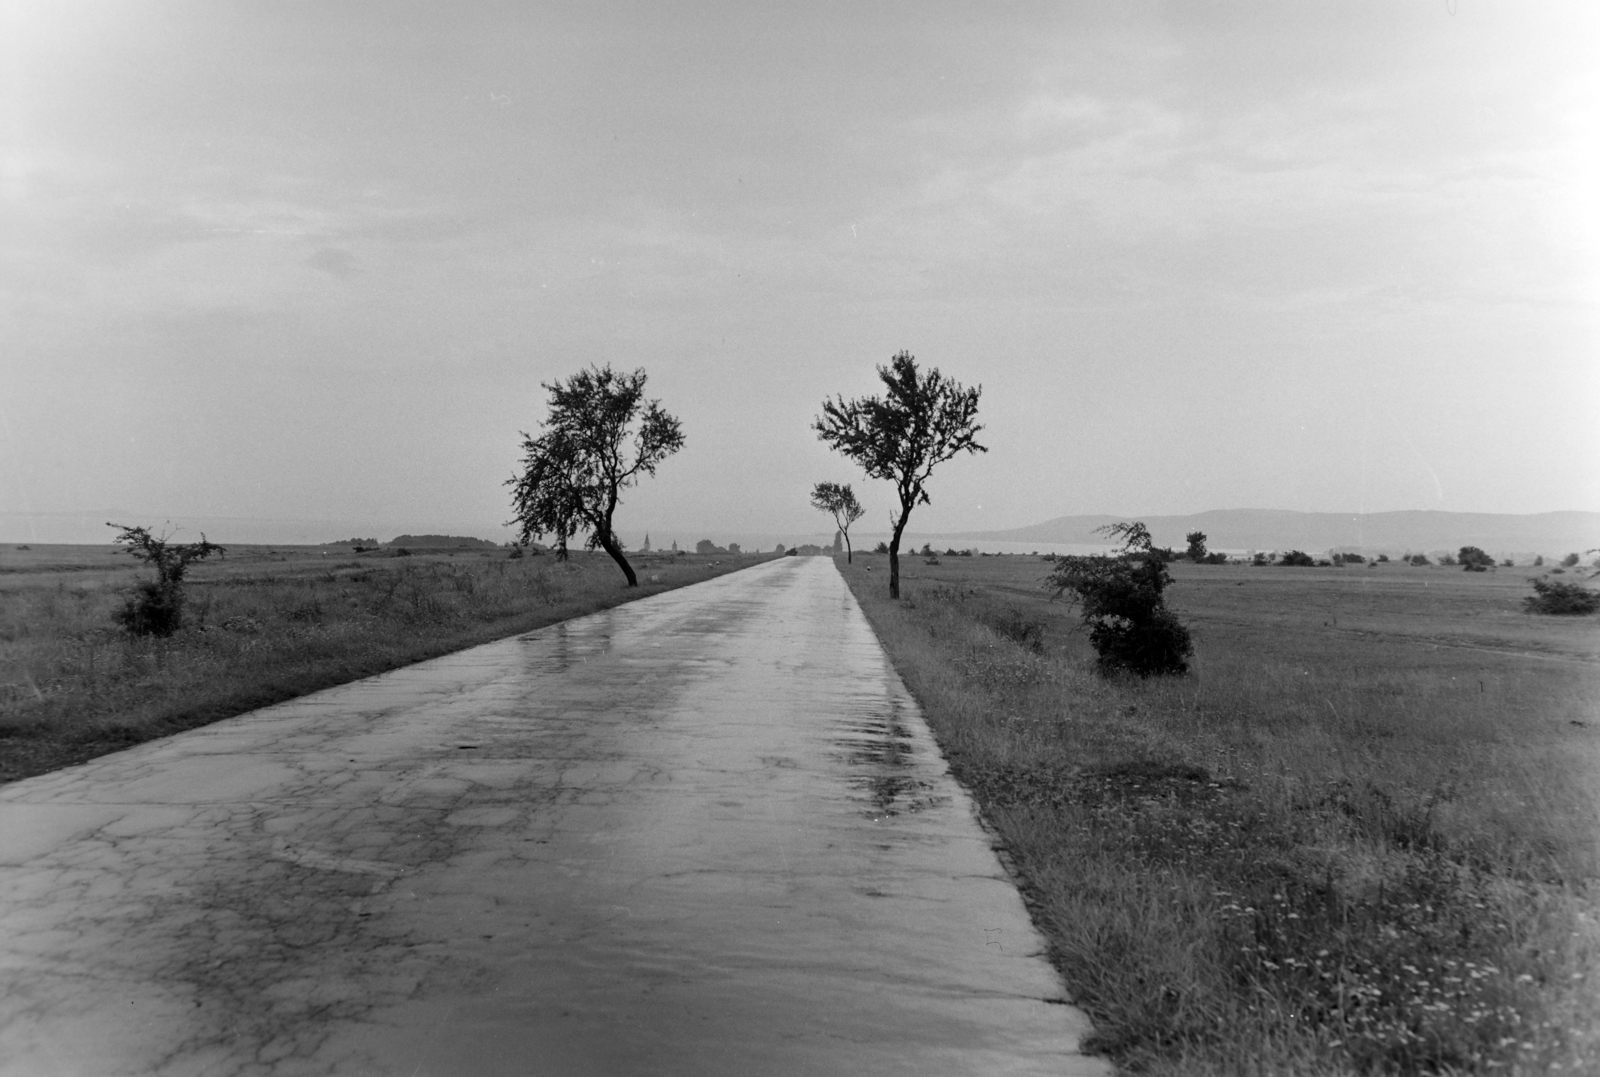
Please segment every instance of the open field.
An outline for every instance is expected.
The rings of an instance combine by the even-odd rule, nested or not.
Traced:
[[[1050,564],[1026,557],[903,558],[905,602],[888,602],[886,557],[857,555],[854,567],[840,565],[928,717],[953,767],[1004,842],[1070,991],[1097,1023],[1096,1045],[1129,1071],[1159,1074],[1600,1073],[1600,813],[1600,618],[1531,617],[1520,610],[1533,569],[1471,574],[1445,567],[1298,568],[1174,565],[1168,602],[1192,628],[1197,650],[1186,678],[1100,680],[1074,609],[1040,589]]]
[[[33,775],[298,695],[736,570],[772,556],[631,554],[641,586],[627,589],[620,571],[605,554],[578,552],[564,565],[548,555],[510,560],[504,550],[421,551],[403,557],[386,550],[356,555],[347,550],[303,547],[234,547],[224,559],[199,562],[190,568],[185,626],[169,639],[128,637],[111,619],[128,587],[153,574],[123,551],[104,545],[0,549],[0,782]]]

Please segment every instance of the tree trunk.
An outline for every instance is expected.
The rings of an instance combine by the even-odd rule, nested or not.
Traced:
[[[909,511],[903,513],[897,522],[893,532],[889,548],[890,568],[890,595],[892,599],[898,600],[900,596],[899,581],[899,559],[898,554],[900,541],[909,517]]]
[[[847,564],[853,564],[853,553],[850,541],[847,532],[843,532],[847,548]]]
[[[628,587],[637,587],[638,583],[636,574],[614,537],[609,531],[602,534],[601,539],[601,545],[619,566],[625,574]]]

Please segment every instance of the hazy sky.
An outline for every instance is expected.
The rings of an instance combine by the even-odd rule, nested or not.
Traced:
[[[593,362],[648,369],[651,393],[683,420],[688,446],[626,500],[620,530],[818,531],[806,494],[816,480],[854,481],[870,512],[861,529],[881,530],[891,495],[820,445],[808,427],[824,396],[874,391],[873,368],[901,349],[982,390],[988,454],[944,465],[913,525],[920,531],[1018,526],[1065,513],[1177,513],[1238,506],[1333,511],[1600,509],[1600,8],[1579,2],[893,4],[116,2],[37,0],[0,9],[0,512],[129,509],[145,513],[388,521],[497,536],[522,430],[537,429],[548,382]]]

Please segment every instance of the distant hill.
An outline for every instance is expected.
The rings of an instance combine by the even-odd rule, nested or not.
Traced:
[[[399,536],[384,545],[391,547],[422,548],[434,547],[461,548],[498,548],[498,543],[477,538],[440,535],[406,535]]]
[[[1500,557],[1534,553],[1553,556],[1600,547],[1600,512],[1569,511],[1524,515],[1415,510],[1365,514],[1305,513],[1286,510],[1212,510],[1191,515],[1138,517],[1107,515],[1063,516],[1030,526],[1002,531],[966,532],[940,537],[986,541],[1089,543],[1104,541],[1095,529],[1120,521],[1142,519],[1159,545],[1183,549],[1187,532],[1203,531],[1211,549],[1326,551],[1332,549],[1394,553],[1454,550],[1472,544]]]

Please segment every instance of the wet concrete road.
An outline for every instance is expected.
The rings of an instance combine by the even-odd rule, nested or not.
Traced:
[[[789,558],[564,624],[410,667],[0,789],[0,1073],[23,1075],[641,1075],[1102,1074],[1106,1067],[1075,1052],[1086,1021],[1066,1004],[1017,895],[845,585],[826,558]]]

